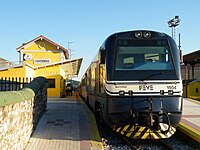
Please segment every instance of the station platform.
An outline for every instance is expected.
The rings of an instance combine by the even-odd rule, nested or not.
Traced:
[[[186,134],[188,136],[195,140],[199,143],[200,143],[200,102],[198,101],[186,98],[184,98],[183,101],[183,112],[181,121],[178,127],[176,128],[178,129],[182,132]]]
[[[32,136],[30,139],[29,143],[26,148],[26,150],[103,150],[103,146],[100,138],[95,119],[91,111],[87,107],[83,101],[76,95],[72,96],[68,96],[65,98],[48,98],[47,107],[47,111],[43,115]]]

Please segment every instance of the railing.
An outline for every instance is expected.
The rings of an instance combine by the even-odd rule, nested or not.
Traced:
[[[16,78],[12,77],[13,78],[9,77],[1,77],[0,80],[0,91],[16,91],[22,89],[24,86],[25,85],[31,82],[34,78],[28,78],[14,77]]]
[[[47,103],[47,80],[43,77],[37,77],[32,81],[28,84],[24,85],[24,88],[20,90],[16,91],[1,91],[0,94],[0,138],[0,149],[3,150],[12,149],[21,150],[25,149],[26,146],[31,136],[39,121],[39,120],[46,109]]]

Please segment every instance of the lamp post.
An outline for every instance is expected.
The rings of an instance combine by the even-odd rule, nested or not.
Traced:
[[[70,44],[75,43],[71,41],[69,42],[68,43],[68,49],[70,53],[69,56],[70,60],[71,59],[72,51],[71,53],[72,50],[70,48]]]
[[[175,27],[179,25],[180,24],[180,20],[179,16],[174,16],[176,17],[171,19],[167,22],[169,27],[172,28],[172,37],[175,41]],[[183,62],[182,53],[180,42],[180,32],[178,36],[179,36],[179,41],[178,45],[179,43],[178,47],[180,58],[181,64]]]
[[[176,17],[171,19],[167,22],[169,27],[172,28],[172,38],[175,39],[175,27],[179,25],[180,24],[180,20],[179,16],[174,16]]]

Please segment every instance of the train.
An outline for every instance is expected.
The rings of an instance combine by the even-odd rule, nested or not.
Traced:
[[[170,138],[175,132],[178,125],[181,120],[183,104],[183,100],[182,95],[183,91],[180,67],[180,54],[175,41],[172,37],[162,32],[147,30],[133,30],[131,31],[127,31],[117,32],[107,37],[107,38],[100,47],[97,54],[85,72],[78,87],[79,94],[90,107],[94,113],[98,116],[98,120],[105,122],[113,130],[123,135],[133,139],[161,139]]]

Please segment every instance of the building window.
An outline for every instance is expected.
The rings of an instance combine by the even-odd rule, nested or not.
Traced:
[[[48,83],[48,88],[55,88],[55,79],[47,79]]]
[[[199,93],[199,91],[197,87],[196,89],[196,93]]]

